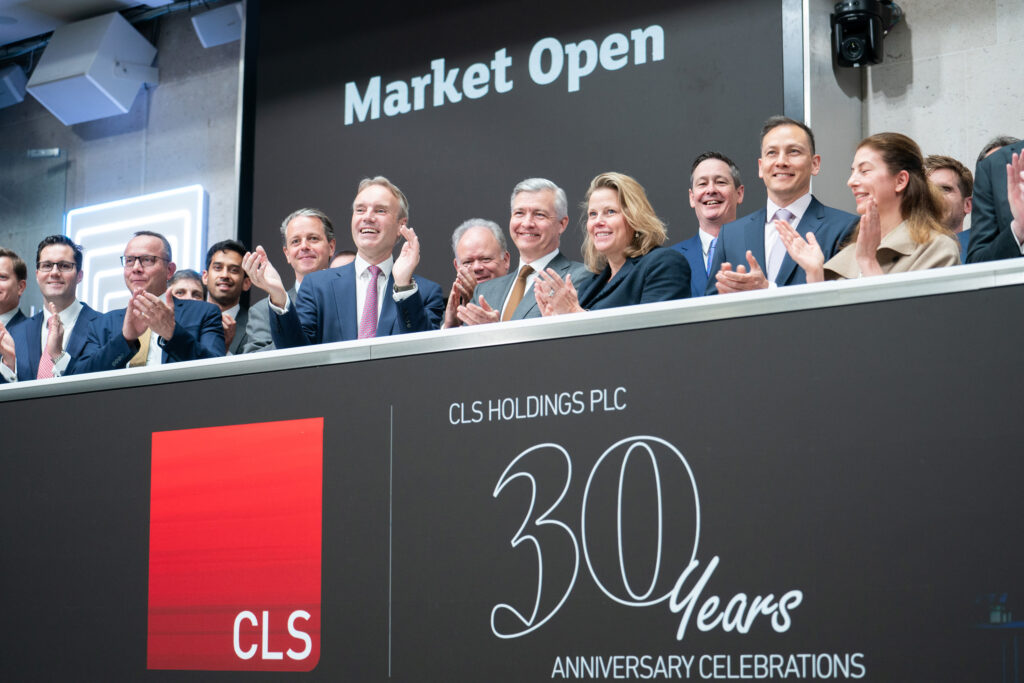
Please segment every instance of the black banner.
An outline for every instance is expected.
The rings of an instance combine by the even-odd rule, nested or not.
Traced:
[[[1019,339],[1021,286],[0,403],[6,446],[0,460],[0,589],[6,618],[3,679],[200,680],[210,655],[228,662],[227,669],[309,670],[308,680],[509,681],[548,680],[1000,680],[1014,676],[1024,553],[1013,483],[1022,475],[1016,437],[1018,406],[1009,382]],[[170,557],[176,570],[191,571],[183,596],[205,596],[207,575],[228,576],[244,596],[250,566],[268,569],[270,597],[235,603],[204,597],[228,616],[208,621],[214,652],[176,652],[178,672],[146,668],[159,631],[153,623],[157,487],[178,453],[194,462],[168,499],[183,510],[221,502],[252,486],[256,476],[280,477],[281,486],[259,489],[270,500],[291,474],[266,473],[266,462],[287,464],[296,447],[316,455],[322,440],[322,529],[265,505],[253,538]],[[272,526],[301,536],[296,545],[312,545],[322,531],[319,606],[288,602],[289,589],[311,579],[310,570],[279,556],[258,530]],[[181,516],[177,542],[195,545],[217,519]],[[209,454],[174,445],[217,434],[249,434],[244,446],[209,441]],[[289,425],[283,442],[252,431]]]
[[[520,180],[547,176],[567,191],[571,226],[563,238],[563,252],[578,256],[582,234],[577,206],[593,176],[611,169],[633,175],[645,186],[655,209],[668,224],[671,243],[693,236],[697,223],[687,197],[690,164],[699,153],[714,149],[733,157],[744,175],[747,207],[765,201],[756,166],[760,126],[769,115],[783,113],[784,92],[781,3],[760,0],[595,2],[585,4],[527,1],[360,4],[329,0],[259,1],[255,56],[246,63],[257,74],[253,81],[252,240],[265,246],[279,269],[291,278],[280,252],[280,220],[302,205],[324,209],[335,221],[339,248],[350,248],[351,204],[360,178],[384,174],[403,189],[411,204],[410,221],[423,241],[420,274],[444,284],[453,276],[450,234],[462,221],[479,216],[507,228],[511,190]]]

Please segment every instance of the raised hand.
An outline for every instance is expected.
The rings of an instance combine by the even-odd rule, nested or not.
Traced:
[[[460,322],[457,316],[458,307],[469,303],[472,299],[477,282],[470,268],[466,266],[458,266],[457,275],[451,289],[445,313],[444,327],[451,327],[458,326]]]
[[[746,253],[746,258],[750,267],[749,273],[744,265],[740,265],[734,270],[730,263],[724,263],[716,276],[716,287],[719,293],[723,294],[767,288],[769,287],[769,283],[753,253],[749,249]]]
[[[10,369],[14,371],[16,367],[15,346],[13,338],[2,323],[0,323],[0,361]]]
[[[877,250],[881,240],[881,224],[877,205],[872,197],[866,199],[867,209],[860,221],[855,251],[855,256],[863,276],[881,275],[883,272],[877,258]]]
[[[823,267],[825,261],[823,253],[812,231],[808,232],[805,240],[788,222],[781,220],[775,220],[774,225],[791,258],[805,271],[807,282],[820,282],[824,280]]]
[[[499,321],[500,317],[500,311],[492,308],[488,303],[483,296],[480,296],[480,305],[472,304],[462,305],[457,307],[457,317],[462,324],[467,325],[485,324]]]
[[[1014,153],[1010,164],[1007,165],[1007,193],[1012,216],[1011,228],[1019,244],[1024,242],[1024,153],[1019,154]]]
[[[567,275],[564,281],[555,270],[549,268],[545,271],[538,271],[534,284],[534,295],[543,316],[549,316],[570,313],[581,312],[585,310],[579,304],[577,291],[571,281],[571,275]]]
[[[49,355],[51,359],[56,359],[62,355],[63,351],[63,347],[64,327],[53,302],[49,302],[47,306],[51,314],[48,324],[48,330],[45,352]]]
[[[287,301],[287,293],[280,275],[269,259],[263,247],[257,246],[255,252],[248,252],[243,258],[242,266],[253,285],[268,293],[271,303],[282,309]]]
[[[401,226],[399,230],[402,237],[406,240],[397,259],[394,263],[392,274],[395,286],[409,286],[412,282],[412,277],[420,258],[420,247],[418,239],[413,229],[407,226]]]

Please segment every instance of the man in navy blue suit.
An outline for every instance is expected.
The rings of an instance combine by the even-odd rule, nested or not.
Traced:
[[[707,272],[711,265],[711,256],[722,226],[736,220],[738,205],[742,203],[744,192],[739,169],[731,159],[715,150],[699,154],[691,166],[689,200],[698,220],[698,233],[691,238],[671,246],[685,256],[690,266],[691,297],[703,296],[707,286]]]
[[[76,288],[83,278],[82,267],[83,257],[81,247],[64,235],[52,235],[44,238],[38,245],[36,259],[36,280],[44,299],[44,309],[15,328],[12,333],[15,344],[14,358],[4,357],[4,363],[0,365],[0,381],[14,382],[55,377],[73,373],[86,341],[91,322],[101,314],[76,299]]]
[[[166,284],[175,271],[170,244],[163,235],[149,231],[139,231],[129,240],[122,257],[125,282],[132,294],[127,307],[109,312],[93,321],[80,359],[74,370],[75,374],[129,367],[149,366],[226,355],[220,310],[208,302],[173,298]]]
[[[270,326],[274,344],[278,348],[387,336],[411,332],[438,329],[444,308],[441,289],[436,283],[413,274],[419,262],[419,243],[415,232],[408,225],[408,202],[401,190],[386,178],[378,176],[361,180],[353,205],[351,228],[357,254],[355,261],[347,265],[306,275],[294,301],[290,299],[277,272],[261,246],[246,256],[242,264],[254,285],[268,292],[271,312]],[[405,241],[397,260],[392,254],[400,235]]]
[[[806,283],[806,276],[788,254],[775,227],[775,220],[784,220],[802,233],[813,233],[826,259],[838,252],[859,220],[855,215],[824,206],[810,194],[811,178],[819,172],[820,156],[815,153],[813,133],[805,124],[783,116],[775,116],[767,120],[761,131],[761,155],[758,160],[758,173],[765,183],[768,197],[767,207],[722,227],[714,252],[706,294],[727,293]]]
[[[974,196],[967,261],[971,263],[1019,257],[1024,255],[1024,216],[1020,215],[1022,196],[1020,186],[1023,181],[1020,174],[1024,171],[1024,162],[1020,161],[1024,153],[1024,142],[1019,141],[999,149],[980,161],[976,165]],[[1014,191],[1008,194],[1009,188]]]

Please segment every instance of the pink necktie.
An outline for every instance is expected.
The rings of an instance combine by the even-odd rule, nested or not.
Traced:
[[[375,265],[371,265],[368,269],[370,276],[363,309],[359,325],[358,335],[358,339],[372,338],[376,336],[378,317],[378,289],[377,284],[378,278],[381,274],[381,269]]]
[[[50,338],[53,333],[54,325],[48,324],[47,339],[46,345],[43,348],[37,372],[37,379],[53,378],[54,363],[46,349],[49,345]]]

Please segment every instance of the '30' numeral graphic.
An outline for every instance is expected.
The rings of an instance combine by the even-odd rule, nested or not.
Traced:
[[[497,498],[510,482],[522,478],[530,487],[530,503],[520,526],[510,541],[514,549],[526,542],[536,553],[537,583],[534,604],[521,610],[506,603],[495,604],[491,612],[491,629],[496,637],[505,639],[523,636],[541,627],[555,615],[571,594],[579,573],[581,545],[589,574],[603,594],[619,604],[636,607],[650,606],[668,600],[679,577],[696,558],[700,525],[700,507],[695,479],[687,461],[671,443],[653,436],[634,436],[615,443],[598,458],[590,472],[583,494],[579,525],[581,544],[571,526],[555,516],[572,482],[572,458],[559,444],[543,443],[525,450],[513,459],[499,479],[492,495]],[[551,555],[570,556],[569,569],[564,561],[545,565],[545,547]],[[558,483],[549,481],[557,472]]]

